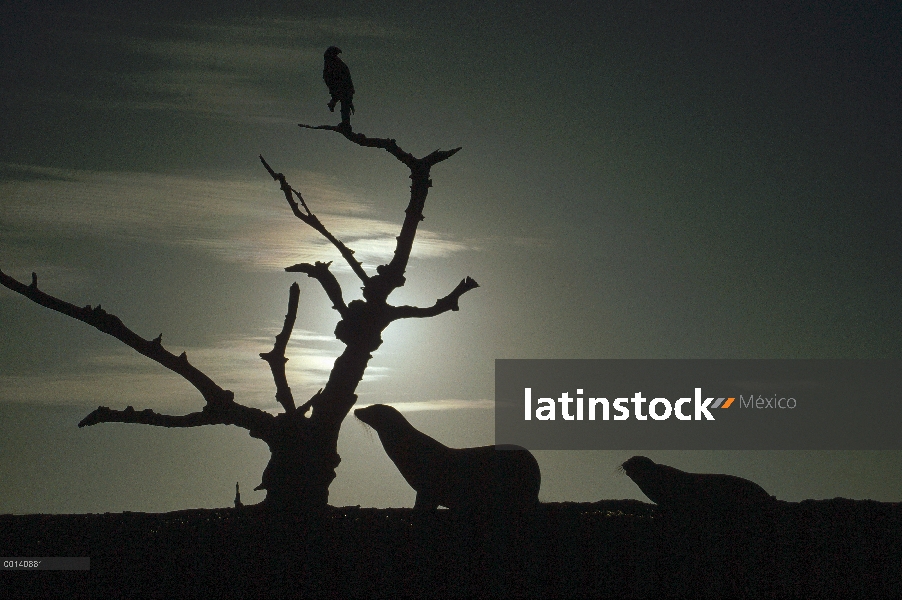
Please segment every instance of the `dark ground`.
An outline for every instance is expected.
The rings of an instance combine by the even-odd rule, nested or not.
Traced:
[[[795,503],[778,502],[763,514],[730,513],[678,519],[656,512],[654,506],[636,501],[543,504],[532,516],[522,522],[484,526],[445,510],[333,508],[320,517],[272,516],[253,509],[200,509],[161,514],[127,513],[116,514],[0,516],[0,554],[5,557],[90,556],[90,571],[5,571],[0,574],[0,597],[179,598],[187,596],[259,598],[345,596],[483,597],[712,598],[894,598],[902,596],[902,504],[838,499]]]

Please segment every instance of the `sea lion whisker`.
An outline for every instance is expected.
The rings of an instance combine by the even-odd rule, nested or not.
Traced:
[[[355,415],[357,422],[362,426],[369,441],[372,442],[373,440],[373,428],[368,424]]]

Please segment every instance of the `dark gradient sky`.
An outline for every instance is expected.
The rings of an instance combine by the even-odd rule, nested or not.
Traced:
[[[256,157],[261,153],[303,193],[311,207],[371,268],[389,255],[407,202],[408,173],[389,155],[356,147],[334,134],[297,129],[296,124],[334,122],[321,74],[323,49],[338,44],[355,77],[356,130],[391,138],[416,155],[463,145],[462,152],[437,167],[405,288],[392,301],[429,306],[468,274],[483,286],[463,298],[460,312],[390,327],[359,391],[360,403],[402,403],[415,425],[452,447],[491,444],[494,358],[900,358],[902,263],[902,9],[898,3],[767,3],[761,6],[690,2],[527,3],[457,2],[452,8],[423,3],[294,3],[282,10],[225,3],[97,5],[53,2],[3,7],[0,123],[0,268],[23,281],[37,270],[42,289],[78,304],[101,304],[146,338],[159,333],[246,404],[276,410],[271,379],[256,353],[267,350],[281,323],[292,277],[281,268],[302,261],[333,260],[338,254],[295,220]],[[251,502],[269,452],[242,430],[219,427],[177,431],[113,424],[78,430],[74,424],[98,404],[186,413],[203,402],[187,383],[105,336],[3,290],[0,294],[0,512],[162,510],[230,504],[236,479]],[[754,479],[782,499],[849,497],[902,501],[902,452],[658,452],[648,456],[687,470],[729,472]],[[412,506],[413,495],[373,437],[352,418],[344,426],[333,504]],[[629,452],[541,453],[544,501],[643,497],[615,468]],[[303,278],[301,312],[289,354],[290,382],[298,398],[320,388],[340,347],[331,337],[336,315],[318,285]],[[337,271],[347,290],[355,289],[349,271]]]

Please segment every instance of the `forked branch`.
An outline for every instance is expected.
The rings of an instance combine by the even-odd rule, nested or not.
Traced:
[[[209,404],[220,404],[232,402],[234,395],[231,391],[222,389],[205,374],[189,363],[186,353],[176,356],[162,346],[162,334],[153,340],[144,339],[125,326],[119,318],[103,310],[100,305],[79,307],[48,294],[38,289],[36,274],[32,273],[32,284],[26,285],[0,271],[0,283],[9,289],[22,295],[38,304],[88,324],[102,332],[114,337],[138,352],[183,377],[195,387]]]
[[[305,124],[298,124],[302,128],[335,131],[342,134],[347,140],[364,147],[372,147],[384,149],[406,165],[412,170],[416,168],[428,168],[452,156],[459,151],[460,147],[448,151],[436,150],[425,157],[419,159],[399,147],[394,139],[369,137],[361,133],[353,132],[349,126],[341,125],[334,126],[330,125],[313,126]]]
[[[410,168],[410,179],[412,180],[410,201],[405,211],[405,217],[392,259],[389,264],[377,266],[377,274],[365,285],[364,296],[368,299],[383,301],[397,288],[405,285],[405,273],[419,223],[424,219],[423,210],[428,191],[432,184],[430,177],[430,167],[458,153],[460,147],[449,150],[436,150],[424,157],[418,159],[400,147],[394,139],[369,137],[363,134],[352,131],[350,124],[313,126],[299,123],[300,128],[334,131],[339,133],[351,142],[364,147],[382,148]]]
[[[406,306],[392,307],[390,317],[391,321],[404,318],[417,318],[432,317],[448,311],[459,311],[458,300],[466,292],[479,287],[478,283],[470,277],[465,277],[450,294],[436,301],[432,307],[425,308]]]
[[[370,279],[364,270],[361,263],[354,258],[354,251],[349,248],[328,231],[306,204],[301,194],[292,188],[287,182],[284,175],[274,171],[260,154],[261,162],[275,181],[279,182],[282,191],[295,216],[321,234],[336,247],[355,273],[365,283]]]

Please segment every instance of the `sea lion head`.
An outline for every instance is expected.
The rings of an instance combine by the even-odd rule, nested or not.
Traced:
[[[620,468],[641,490],[652,502],[661,505],[667,502],[670,496],[667,491],[669,481],[672,477],[672,470],[657,464],[645,456],[634,456],[623,463]]]
[[[641,478],[654,470],[657,465],[650,459],[644,456],[635,456],[622,463],[620,468],[625,474],[635,481],[637,477]]]
[[[356,409],[353,414],[361,421],[376,430],[377,432],[387,428],[393,428],[408,423],[403,416],[398,410],[390,406],[381,404],[376,404],[364,408]]]

